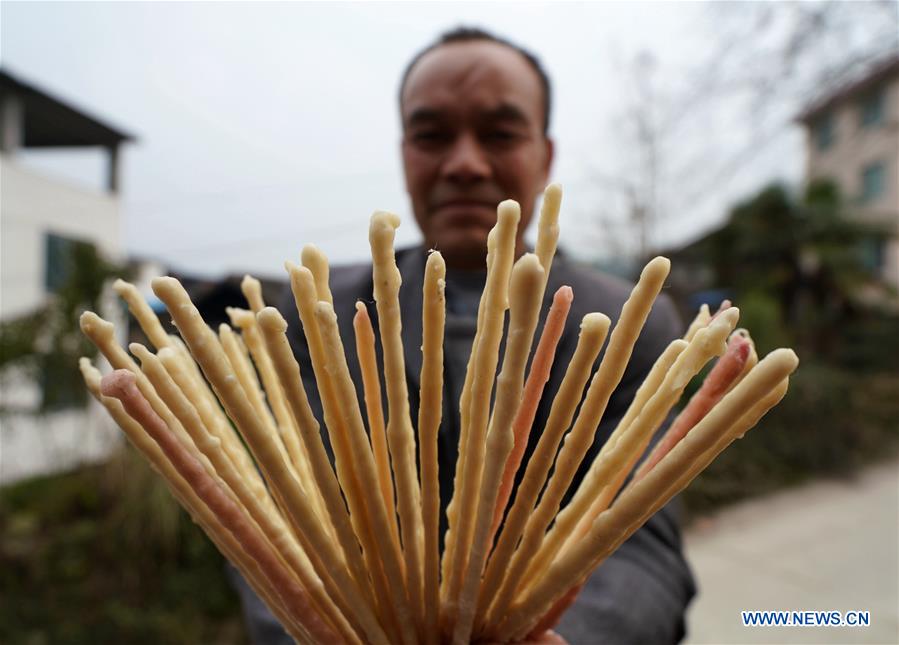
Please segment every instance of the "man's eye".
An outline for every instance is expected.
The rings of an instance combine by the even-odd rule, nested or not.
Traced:
[[[413,142],[420,144],[435,144],[444,142],[448,140],[450,135],[446,132],[441,130],[434,129],[432,130],[423,130],[412,133],[411,137]]]
[[[498,129],[494,130],[491,130],[484,133],[483,137],[485,141],[497,144],[511,143],[515,141],[519,138],[517,133],[515,131],[506,129]]]

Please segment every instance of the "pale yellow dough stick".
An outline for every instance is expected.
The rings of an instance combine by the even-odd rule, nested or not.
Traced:
[[[503,524],[495,547],[490,557],[481,586],[477,620],[478,631],[483,628],[485,622],[496,622],[486,612],[493,600],[507,570],[511,558],[552,465],[561,438],[571,423],[596,359],[605,340],[610,324],[609,317],[595,312],[584,316],[581,322],[578,342],[573,356],[568,365],[558,391],[553,401],[547,421],[534,452],[528,461],[523,478],[515,493],[515,498]]]
[[[399,299],[401,277],[395,261],[393,242],[399,219],[396,214],[380,211],[373,214],[370,221],[369,236],[373,265],[374,298],[376,303],[380,336],[384,359],[384,369],[388,408],[387,435],[397,493],[397,503],[405,564],[406,584],[413,621],[418,628],[422,625],[424,613],[423,598],[422,516],[420,487],[417,475],[415,438],[410,416],[404,354],[401,333],[402,326]]]
[[[168,335],[163,328],[159,320],[135,285],[118,278],[113,284],[113,289],[127,304],[130,311],[153,346],[157,349],[169,346],[171,342]]]
[[[464,446],[460,439],[459,454],[466,454],[461,476],[461,487],[455,489],[453,497],[464,512],[459,514],[456,527],[449,523],[446,540],[454,539],[455,543],[444,600],[445,615],[441,617],[446,632],[452,634],[455,627],[458,600],[474,527],[474,511],[481,482],[489,409],[504,322],[504,314],[508,306],[509,280],[514,259],[516,230],[520,219],[520,206],[512,200],[506,200],[498,205],[496,226],[488,241],[488,258],[495,253],[495,259],[489,261],[485,295],[484,321],[477,348],[470,397],[470,425]]]
[[[96,400],[101,403],[132,444],[144,457],[155,471],[162,477],[171,493],[201,527],[216,546],[240,571],[249,584],[264,601],[291,636],[301,642],[312,642],[305,628],[293,618],[269,581],[262,573],[257,565],[243,550],[236,540],[223,526],[172,465],[159,447],[140,425],[129,416],[117,399],[103,396],[100,390],[101,373],[83,356],[79,361],[79,367],[87,387]]]
[[[639,408],[638,414],[618,436],[613,435],[602,448],[591,466],[591,481],[602,482],[606,485],[607,491],[601,491],[589,508],[575,506],[572,512],[561,514],[557,517],[554,529],[559,536],[575,535],[575,525],[598,515],[617,492],[633,465],[643,454],[653,434],[663,422],[670,410],[680,398],[686,385],[713,357],[722,355],[725,351],[727,338],[736,325],[739,314],[737,308],[731,308],[715,317],[710,324],[698,330],[686,348],[678,354],[671,367],[666,371],[662,382]],[[541,575],[556,553],[551,545],[546,545],[532,559],[525,579]]]
[[[275,307],[266,307],[256,316],[275,369],[285,389],[285,394],[308,452],[312,474],[317,488],[321,494],[327,511],[351,573],[357,580],[361,580],[368,586],[368,574],[363,560],[360,546],[354,533],[347,508],[341,493],[339,484],[322,441],[319,423],[315,418],[303,387],[299,365],[294,356],[286,335],[288,324]]]
[[[179,351],[184,350],[182,357],[189,364],[191,376],[197,381],[193,389],[199,394],[207,398],[208,403],[215,408],[215,413],[221,418],[217,423],[218,429],[217,434],[227,441],[231,441],[222,430],[226,424],[230,431],[230,426],[219,408],[216,400],[192,358],[176,337],[169,336],[165,331],[158,318],[136,286],[118,278],[113,284],[113,288],[116,292],[127,304],[128,308],[151,343],[157,350],[174,345]]]
[[[328,519],[320,493],[311,476],[308,458],[299,440],[297,427],[286,403],[283,390],[257,326],[256,317],[251,311],[228,307],[226,311],[234,325],[241,329],[242,335],[261,379],[272,412],[274,416],[278,432],[300,480],[305,490],[312,498],[318,517],[328,531],[333,533],[333,528]]]
[[[261,284],[259,280],[249,275],[245,275],[241,282],[241,290],[249,305],[253,313],[257,314],[266,306],[263,298]]]
[[[137,378],[137,386],[155,412],[166,424],[175,435],[184,445],[193,457],[199,460],[206,470],[215,477],[215,471],[206,457],[201,454],[181,424],[156,393],[152,385],[134,361],[117,342],[115,338],[115,328],[113,324],[101,318],[94,312],[86,311],[81,315],[79,322],[82,331],[104,356],[114,369],[125,369],[134,373]]]
[[[333,299],[329,285],[329,267],[327,259],[323,252],[319,248],[312,244],[306,244],[302,250],[301,255],[301,262],[303,266],[310,270],[314,278],[317,300],[326,301],[333,306]]]
[[[488,429],[482,479],[477,504],[470,552],[463,578],[453,638],[455,645],[465,645],[470,640],[484,564],[490,546],[491,530],[498,491],[507,460],[514,444],[512,424],[521,402],[525,370],[538,320],[546,274],[535,254],[525,254],[516,262],[511,275],[510,294],[510,318],[502,369],[497,379],[496,398]]]
[[[423,356],[420,380],[420,402],[418,422],[420,475],[422,490],[422,500],[424,564],[424,640],[429,645],[436,645],[439,637],[439,517],[440,507],[438,461],[438,436],[442,412],[443,378],[443,345],[445,322],[445,263],[441,254],[434,250],[427,259],[423,289],[423,331],[422,352]]]
[[[191,436],[198,447],[211,461],[217,472],[233,491],[236,497],[309,594],[318,610],[340,634],[350,642],[358,642],[358,636],[326,593],[307,556],[302,550],[278,511],[260,484],[245,481],[221,445],[220,441],[209,432],[191,402],[172,380],[158,356],[152,354],[142,345],[134,343],[129,346],[131,351],[141,361],[142,369],[163,399]]]
[[[497,632],[501,640],[515,640],[527,634],[553,602],[599,564],[653,514],[689,483],[691,475],[697,474],[717,456],[716,449],[725,447],[728,441],[721,442],[722,435],[732,436],[749,428],[745,424],[757,421],[765,411],[760,406],[777,404],[775,393],[783,394],[782,382],[797,368],[798,360],[791,350],[779,349],[768,355],[729,393],[693,429],[674,449],[641,480],[624,492],[608,511],[601,514],[592,525],[589,533],[570,551],[554,562],[547,575],[531,586],[512,608],[505,622]]]
[[[476,323],[476,330],[466,368],[465,376],[459,402],[460,436],[458,444],[460,448],[467,445],[470,422],[471,402],[471,389],[474,377],[474,370],[477,360],[477,351],[485,317],[487,297],[486,287],[482,292],[479,301]],[[455,550],[456,534],[448,528],[444,537],[444,548],[441,560],[441,584],[440,588],[441,604],[446,602],[451,563],[455,561]],[[453,494],[447,507],[446,512],[448,527],[454,527],[458,521],[459,510],[455,493],[461,489],[462,475],[467,455],[464,450],[458,450],[454,475]],[[497,229],[495,225],[488,234],[486,263],[488,275],[495,259],[495,240]]]
[[[381,609],[381,616],[386,622],[383,626],[390,634],[392,642],[399,639],[399,616],[403,611],[408,612],[408,605],[404,594],[393,601],[396,594],[390,591],[390,583],[384,570],[381,545],[371,525],[368,491],[362,484],[353,459],[353,448],[349,442],[349,432],[338,402],[337,385],[326,367],[328,363],[327,351],[315,314],[317,304],[314,277],[308,269],[286,261],[296,306],[304,331],[323,409],[326,426],[334,453],[337,477],[348,504],[350,518],[355,534],[361,546],[374,589],[369,585],[366,589],[366,595]],[[388,556],[393,552],[388,543],[386,550]]]
[[[537,558],[550,561],[560,549],[572,544],[584,534],[598,514],[604,510],[604,499],[608,494],[609,484],[600,480],[599,461],[595,459],[571,501],[557,516],[553,526],[545,537]],[[677,339],[670,343],[656,361],[636,393],[626,412],[608,439],[606,444],[614,444],[629,427],[652,395],[660,386],[665,376],[677,357],[689,345],[685,340]],[[568,526],[572,520],[577,522],[577,528],[567,535],[565,531],[557,530],[560,524]],[[529,580],[531,569],[526,576]]]
[[[256,490],[268,498],[269,494],[262,482],[262,479],[249,454],[219,407],[218,400],[213,398],[215,410],[208,400],[198,389],[198,381],[190,375],[187,362],[182,355],[182,349],[173,345],[159,350],[158,355],[170,376],[196,408],[204,424],[222,443],[223,447],[244,478],[256,482]],[[190,362],[195,365],[191,357]]]
[[[271,487],[281,496],[287,516],[293,529],[313,563],[329,594],[341,607],[348,619],[352,617],[361,625],[367,639],[379,643],[387,642],[387,638],[380,626],[370,606],[363,600],[365,596],[343,563],[341,555],[333,541],[321,525],[315,519],[311,504],[303,494],[299,482],[293,475],[276,441],[249,401],[220,345],[214,339],[214,334],[205,324],[181,285],[173,278],[158,278],[153,281],[154,292],[166,305],[188,346],[247,442]]]
[[[708,324],[711,320],[711,316],[709,308],[707,304],[703,303],[700,307],[698,312],[694,319],[690,324],[683,338],[688,342],[691,340],[697,331]]]
[[[356,313],[353,320],[356,350],[362,376],[365,404],[369,427],[370,440],[378,477],[379,486],[386,508],[392,536],[398,546],[400,546],[394,494],[394,487],[388,451],[385,425],[375,346],[375,337],[370,318],[364,303],[356,301]]]
[[[513,598],[526,570],[539,547],[547,527],[557,513],[559,505],[593,439],[612,393],[621,380],[637,339],[670,270],[670,261],[662,257],[656,257],[647,264],[631,294],[623,306],[618,321],[611,332],[605,354],[580,407],[577,417],[558,454],[554,471],[533,514],[529,517],[519,545],[512,558],[507,572],[490,612],[495,617],[502,616]]]
[[[336,393],[345,424],[349,431],[350,444],[355,465],[365,491],[377,492],[378,485],[374,462],[365,432],[355,387],[351,379],[338,329],[337,318],[332,306],[323,300],[316,304],[315,315],[327,353],[326,368],[334,380]],[[389,523],[383,501],[378,494],[368,495],[369,516],[374,536],[384,536],[389,534]],[[403,572],[399,552],[388,542],[385,548],[380,549],[383,568],[388,580],[394,581],[402,579]],[[403,615],[402,598],[404,593],[393,593],[393,602],[399,606],[399,620],[405,636],[412,642],[417,642],[416,626],[410,614]]]
[[[739,315],[737,308],[731,308],[717,316],[708,326],[699,330],[688,345],[677,357],[658,388],[640,409],[636,417],[614,442],[607,441],[594,461],[597,481],[604,482],[610,487],[609,491],[599,496],[596,506],[600,506],[617,492],[633,465],[643,454],[652,436],[664,421],[668,413],[680,398],[687,384],[713,357],[722,355],[725,351],[727,338],[736,325]],[[533,557],[528,572],[534,575],[542,575],[555,553],[542,549]],[[562,535],[570,535],[579,519],[573,512],[562,518],[556,518],[556,530]]]

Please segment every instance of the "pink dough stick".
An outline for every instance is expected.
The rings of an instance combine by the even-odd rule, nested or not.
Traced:
[[[191,456],[151,407],[136,385],[136,377],[130,371],[119,369],[105,376],[100,383],[103,395],[117,398],[131,417],[140,424],[160,447],[172,464],[224,526],[259,566],[264,576],[268,578],[291,612],[317,642],[339,642],[339,636],[320,616],[307,593],[287,571],[275,551],[241,509],[217,483],[197,459]]]
[[[674,447],[712,408],[727,392],[742,374],[751,354],[752,342],[746,336],[736,333],[730,336],[726,353],[720,358],[704,380],[702,385],[672,424],[646,460],[640,467],[633,481],[638,481]]]
[[[549,378],[557,346],[563,332],[573,299],[573,292],[570,286],[561,286],[554,295],[552,304],[545,321],[543,330],[532,360],[531,366],[523,392],[520,406],[513,423],[514,447],[506,463],[499,490],[491,531],[491,542],[502,520],[513,487],[515,476],[519,468],[528,442],[528,438],[545,385]]]

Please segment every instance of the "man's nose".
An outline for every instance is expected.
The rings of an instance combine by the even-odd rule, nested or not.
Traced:
[[[443,164],[442,171],[443,177],[453,182],[469,183],[486,179],[490,176],[491,168],[488,157],[476,137],[469,135],[458,136],[448,151]]]

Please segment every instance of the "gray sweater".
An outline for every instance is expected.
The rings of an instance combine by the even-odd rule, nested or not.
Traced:
[[[696,589],[681,550],[680,531],[675,505],[671,503],[653,517],[596,570],[556,629],[570,644],[674,643],[684,637],[684,612]],[[438,440],[441,504],[441,537],[445,530],[445,509],[451,499],[459,434],[458,399],[474,333],[474,314],[484,277],[450,274],[447,287],[447,329],[445,343],[445,380],[443,419]],[[570,263],[560,253],[553,264],[545,296],[544,317],[554,293],[562,284],[573,287],[574,301],[538,411],[519,476],[536,443],[577,342],[580,321],[588,312],[599,311],[611,317],[614,326],[631,286],[609,276]],[[670,301],[663,295],[654,306],[622,380],[610,400],[591,447],[563,503],[567,503],[593,459],[618,422],[656,358],[673,338],[680,336],[683,328]],[[404,315],[402,332],[412,421],[417,422],[419,388],[422,292],[425,252],[421,247],[397,251],[397,263],[403,278],[399,301]],[[368,305],[377,336],[377,320],[372,297],[371,265],[367,264],[332,269],[331,286],[344,347],[354,346],[352,322],[357,299]],[[271,644],[290,640],[246,585],[238,581],[253,642]],[[288,335],[300,365],[313,410],[321,421],[322,407],[314,388],[311,363],[291,294],[287,293],[280,308],[289,321]],[[350,371],[361,392],[361,374],[354,350],[346,352]],[[323,441],[330,453],[327,431],[322,432]]]

